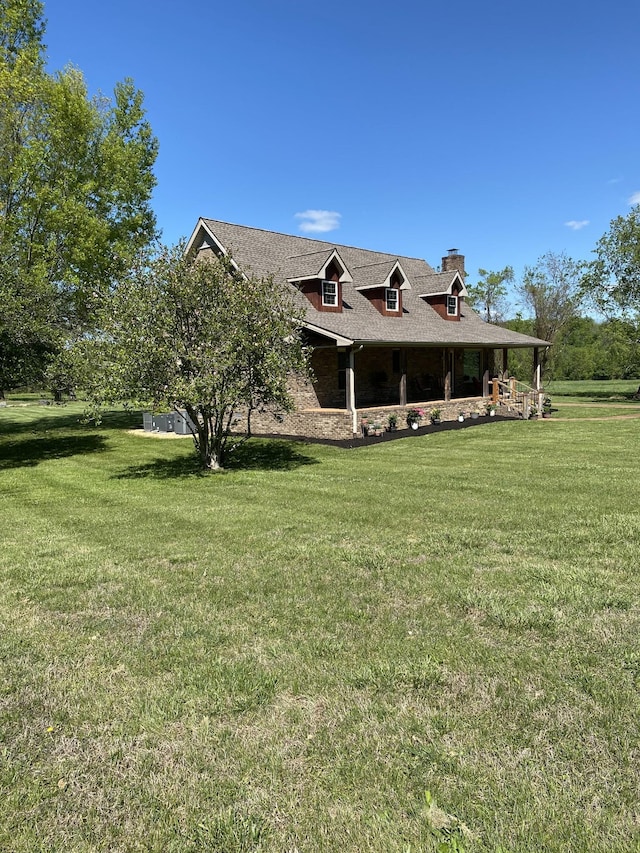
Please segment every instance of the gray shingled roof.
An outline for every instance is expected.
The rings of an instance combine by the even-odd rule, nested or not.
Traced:
[[[435,295],[450,292],[450,288],[457,273],[456,271],[447,271],[449,272],[433,273],[419,276],[414,279],[413,285],[416,289],[419,295]]]
[[[299,280],[303,278],[311,278],[316,277],[327,262],[333,252],[332,248],[327,247],[320,251],[306,253],[287,258],[284,269],[287,280]]]
[[[354,269],[352,274],[354,278],[354,287],[359,288],[369,288],[379,286],[387,281],[393,269],[398,262],[397,258],[392,259],[388,258],[384,261],[379,261],[359,266]]]
[[[335,248],[354,280],[342,284],[343,310],[340,314],[317,311],[305,296],[294,287],[296,299],[305,312],[307,321],[315,327],[358,343],[419,344],[462,346],[526,347],[547,346],[548,342],[484,322],[465,302],[461,302],[460,322],[446,321],[420,296],[447,292],[456,272],[437,273],[423,260],[346,246],[336,243],[289,235],[207,219],[201,219],[191,240],[197,246],[199,241],[198,230],[203,223],[246,274],[252,273],[260,276],[273,275],[275,281],[289,287],[288,279],[298,278],[315,268],[310,277],[315,277]],[[401,317],[382,316],[358,287],[373,285],[377,275],[382,285],[396,261],[400,263],[411,289],[403,290],[403,311]]]

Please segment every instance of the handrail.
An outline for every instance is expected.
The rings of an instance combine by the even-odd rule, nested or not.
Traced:
[[[502,380],[496,377],[492,380],[495,388],[496,383],[500,387],[508,388],[511,392],[522,393],[532,393],[536,394],[540,393],[543,389],[537,389],[522,382],[514,377],[511,377],[507,380]]]
[[[492,381],[492,402],[497,405],[505,405],[509,411],[513,409],[520,412],[525,419],[529,418],[533,407],[540,418],[542,414],[544,392],[542,388],[536,389],[512,377],[506,380],[495,377]]]

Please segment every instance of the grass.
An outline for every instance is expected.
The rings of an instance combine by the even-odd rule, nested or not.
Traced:
[[[640,417],[640,401],[636,396],[639,385],[639,380],[613,380],[609,381],[556,381],[548,383],[546,390],[552,397],[552,402],[556,418],[567,419],[592,419]]]
[[[189,440],[159,441],[129,434],[130,416],[113,414],[99,429],[78,424],[80,404],[63,407],[20,406],[0,410],[0,469],[4,539],[0,567],[0,849],[13,851],[366,851],[604,851],[637,849],[640,674],[637,553],[640,420],[513,422],[400,440],[351,451],[282,441],[251,441],[224,475],[202,476],[194,468]]]
[[[633,401],[640,385],[640,379],[633,379],[629,380],[607,380],[579,381],[557,380],[545,384],[546,389],[555,398],[556,396],[586,400],[594,402],[618,402]]]
[[[600,420],[612,418],[627,418],[640,417],[640,403],[617,405],[613,403],[601,403],[597,404],[583,403],[576,404],[573,398],[561,398],[553,398],[552,415],[557,418],[568,419],[596,419]]]

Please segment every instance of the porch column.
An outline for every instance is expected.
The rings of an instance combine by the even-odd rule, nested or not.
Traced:
[[[482,395],[485,399],[489,394],[489,350],[482,350],[482,369],[483,373],[482,378]]]
[[[539,359],[539,350],[536,346],[533,350],[533,386],[538,392],[541,387],[541,367]]]
[[[399,405],[403,406],[407,406],[407,358],[406,349],[402,348],[400,351],[400,357],[401,375],[399,387]]]
[[[534,367],[533,386],[537,393],[537,399],[536,403],[537,407],[537,418],[541,420],[543,413],[544,396],[542,391],[541,374],[541,365],[539,359],[539,351],[537,347],[533,351],[533,363]]]
[[[451,349],[445,349],[444,352],[445,367],[444,398],[445,402],[449,402],[451,398],[453,380],[452,373],[452,366]]]
[[[503,363],[503,374],[505,381],[508,377],[508,349],[503,347],[503,355],[502,359]]]
[[[348,360],[345,372],[346,374],[346,409],[352,413],[352,424],[353,432],[357,433],[357,416],[355,394],[355,354],[352,348],[348,352]]]

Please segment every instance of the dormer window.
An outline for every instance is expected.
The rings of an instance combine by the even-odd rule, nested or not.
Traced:
[[[446,303],[447,307],[447,316],[458,316],[458,296],[454,295],[448,295]]]
[[[386,307],[387,311],[393,312],[397,312],[399,308],[398,297],[398,290],[394,288],[385,288],[385,297]]]
[[[325,280],[322,283],[322,306],[337,307],[338,303],[338,287],[337,282]]]

